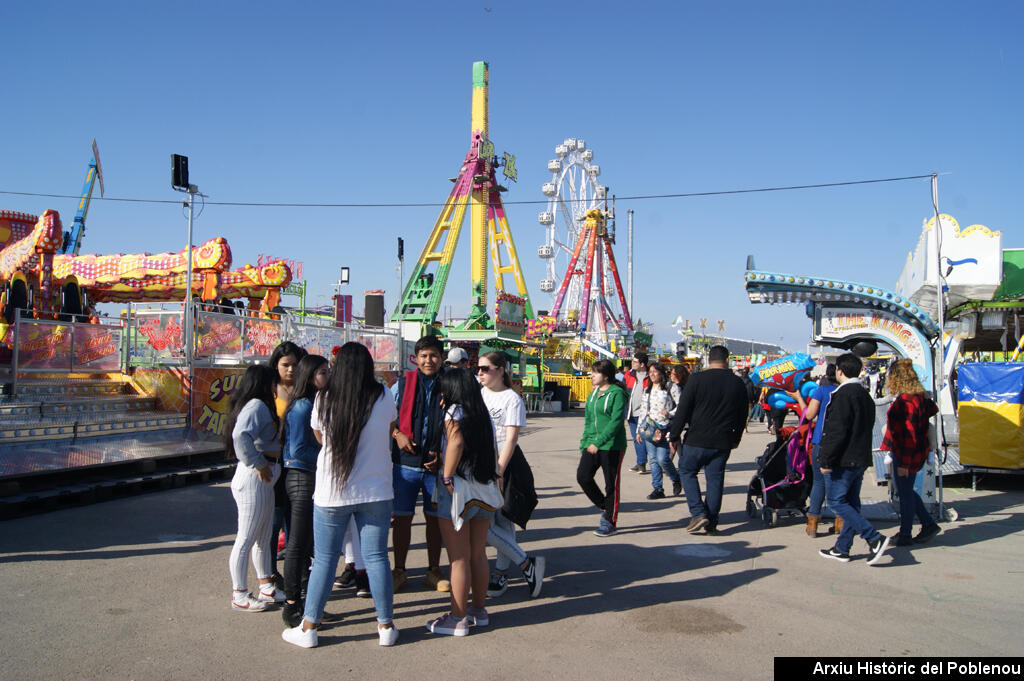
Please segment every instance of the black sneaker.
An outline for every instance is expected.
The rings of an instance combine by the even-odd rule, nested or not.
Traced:
[[[523,572],[524,578],[530,590],[530,596],[535,598],[540,594],[542,587],[542,582],[546,566],[546,559],[542,556],[528,558],[528,567]],[[487,594],[490,595],[490,587]]]
[[[833,547],[828,549],[821,549],[818,554],[823,557],[828,558],[845,563],[850,562],[850,557],[848,553],[841,553]]]
[[[873,542],[869,542],[870,555],[867,561],[867,565],[874,565],[881,559],[888,546],[890,541],[890,537],[882,535]]]
[[[506,592],[508,587],[507,582],[507,577],[503,574],[495,572],[491,574],[487,590],[487,597],[497,597],[502,595]]]
[[[340,575],[336,579],[334,583],[334,588],[348,588],[354,586],[356,583],[355,579],[356,573],[355,568],[353,564],[346,564],[344,569]]]
[[[629,467],[629,471],[637,473],[638,473],[646,467],[639,464]]]
[[[679,496],[682,491],[682,486],[681,482],[673,482],[672,487],[673,492],[673,496]]]
[[[649,500],[663,499],[667,497],[662,489],[654,489],[646,498]]]
[[[937,523],[925,528],[924,528],[914,537],[913,542],[915,543],[922,544],[927,542],[941,532],[940,526]]]
[[[911,537],[898,534],[891,538],[890,546],[903,547],[914,545],[914,541]]]
[[[364,571],[356,572],[354,580],[356,585],[356,596],[362,598],[371,598],[371,593],[367,573]]]
[[[282,610],[282,618],[284,622],[289,628],[293,628],[299,626],[303,618],[304,606],[303,601],[297,601],[293,604],[286,601],[283,605]]]

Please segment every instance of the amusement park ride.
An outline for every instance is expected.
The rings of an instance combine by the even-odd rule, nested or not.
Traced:
[[[187,259],[185,249],[176,253],[149,254],[79,255],[88,211],[95,183],[99,178],[102,195],[103,185],[98,153],[94,141],[93,154],[72,228],[64,232],[58,211],[47,210],[40,216],[10,211],[0,211],[0,304],[4,316],[0,321],[0,345],[11,346],[11,330],[16,310],[39,319],[68,319],[88,314],[92,304],[106,302],[130,302],[179,301],[185,298]],[[259,267],[248,265],[231,271],[231,250],[225,238],[216,237],[193,249],[194,270],[188,290],[205,302],[216,302],[223,298],[247,298],[250,311],[267,314],[279,304],[281,288],[291,283],[291,272],[284,262],[268,262]]]
[[[507,190],[497,182],[496,171],[500,166],[506,179],[516,181],[515,158],[506,153],[499,159],[489,138],[488,88],[489,72],[487,62],[474,62],[473,70],[471,144],[452,188],[405,287],[391,321],[399,323],[417,323],[425,328],[435,325],[466,213],[470,213],[472,306],[466,320],[455,328],[443,330],[449,337],[469,340],[500,327],[518,326],[527,330],[526,320],[531,321],[527,335],[572,337],[577,347],[566,351],[571,355],[581,343],[610,357],[612,344],[628,342],[634,329],[611,249],[615,238],[613,212],[608,210],[605,188],[596,183],[600,168],[590,163],[594,156],[583,140],[569,139],[555,149],[558,157],[547,165],[554,175],[541,189],[549,199],[548,211],[540,215],[540,223],[546,227],[546,237],[537,254],[547,262],[547,278],[541,282],[541,291],[554,294],[551,313],[537,318],[528,292],[500,194]],[[493,320],[488,309],[488,262],[490,258],[497,293]],[[506,285],[506,275],[516,287],[513,295]],[[618,294],[614,299],[610,293],[613,286]]]
[[[436,321],[466,212],[470,212],[472,307],[460,330],[477,331],[492,329],[494,324],[488,314],[488,250],[499,295],[506,291],[505,276],[510,276],[516,288],[526,318],[533,318],[534,314],[501,198],[501,192],[508,191],[496,180],[496,167],[503,167],[505,178],[516,181],[515,157],[506,153],[499,159],[489,138],[488,101],[489,74],[487,62],[476,62],[473,66],[471,145],[454,184],[406,285],[392,320],[396,322],[418,322],[429,327]]]
[[[545,228],[545,241],[538,247],[538,256],[546,262],[546,278],[540,282],[541,291],[553,294],[551,313],[558,331],[578,335],[607,350],[615,339],[621,344],[627,342],[634,329],[612,249],[615,239],[614,210],[608,210],[607,188],[597,184],[601,166],[592,163],[593,153],[584,140],[570,138],[555,147],[556,157],[548,162],[548,170],[552,172],[552,180],[542,185],[542,193],[549,198],[547,209],[539,214],[538,220]]]

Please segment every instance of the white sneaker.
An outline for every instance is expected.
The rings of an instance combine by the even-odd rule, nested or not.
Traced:
[[[313,648],[318,646],[318,633],[317,629],[311,629],[307,631],[302,630],[301,622],[299,626],[283,630],[281,635],[283,640],[299,647],[306,648]]]
[[[399,631],[392,622],[391,628],[382,628],[378,625],[379,645],[382,646],[389,647],[395,645],[399,637]]]
[[[232,596],[231,606],[233,610],[253,612],[259,612],[265,610],[267,604],[257,598],[253,597],[251,593],[246,592],[241,594],[236,594]]]
[[[275,603],[277,604],[284,603],[286,599],[285,593],[272,584],[261,585],[257,596],[258,600],[264,603]]]

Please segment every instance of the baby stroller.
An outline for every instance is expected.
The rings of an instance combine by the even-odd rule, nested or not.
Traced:
[[[813,425],[801,422],[797,427],[790,426],[780,429],[780,438],[767,446],[763,454],[756,459],[757,471],[749,484],[746,508],[749,517],[754,518],[760,515],[765,527],[772,527],[781,515],[806,515],[807,503],[813,480],[810,468],[810,454]]]

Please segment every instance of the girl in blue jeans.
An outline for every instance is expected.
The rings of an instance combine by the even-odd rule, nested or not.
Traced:
[[[372,356],[362,344],[349,342],[340,349],[326,389],[315,397],[310,423],[315,436],[323,445],[318,455],[313,503],[314,563],[309,579],[303,620],[298,626],[284,630],[281,638],[297,646],[311,648],[318,644],[318,627],[332,587],[349,520],[354,517],[377,616],[379,641],[382,646],[393,646],[399,635],[393,624],[393,586],[387,548],[387,541],[393,498],[390,434],[394,430],[397,412],[393,399],[374,377]]]
[[[662,499],[666,497],[663,488],[663,476],[667,475],[673,483],[673,496],[678,496],[682,488],[679,474],[673,462],[667,438],[669,422],[674,414],[681,394],[681,388],[679,384],[669,381],[665,366],[657,362],[649,367],[649,382],[642,399],[639,426],[641,430],[648,424],[652,424],[656,429],[656,440],[644,439],[638,432],[636,439],[638,444],[646,447],[647,456],[651,469],[651,480],[653,491],[647,496],[649,500]]]

